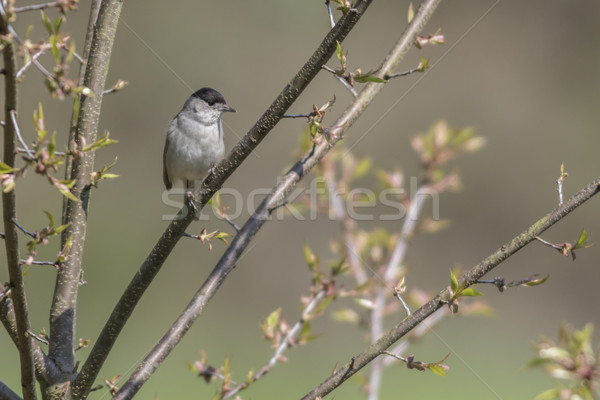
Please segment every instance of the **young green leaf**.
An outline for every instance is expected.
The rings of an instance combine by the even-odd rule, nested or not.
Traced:
[[[55,156],[56,144],[56,132],[53,132],[52,136],[48,145],[48,151],[50,160],[53,160]]]
[[[73,239],[73,235],[71,234],[68,239],[67,239],[63,248],[58,254],[57,256],[57,260],[61,263],[65,261],[69,254],[72,246]]]
[[[62,188],[57,186],[58,189],[64,196],[73,201],[79,202],[80,200],[75,196],[67,189]]]
[[[443,367],[437,364],[428,364],[427,366],[427,370],[428,369],[432,372],[443,377],[447,376]]]
[[[586,248],[590,246],[587,242],[588,240],[587,232],[585,228],[583,228],[580,236],[577,242],[573,248],[573,250],[581,248]]]
[[[50,35],[49,40],[49,42],[51,46],[51,50],[57,64],[60,64],[61,60],[60,59],[60,55],[59,50],[57,44],[57,39],[56,35]]]
[[[341,45],[339,41],[336,41],[336,53],[338,60],[339,60],[342,72],[345,71],[346,68],[345,63],[345,56],[343,55],[343,51]]]
[[[453,294],[456,294],[456,292],[458,288],[458,283],[457,279],[455,275],[452,271],[450,271],[451,281],[451,287]]]
[[[113,144],[118,142],[117,140],[111,139],[109,137],[109,132],[105,130],[105,133],[93,143],[91,145],[85,146],[82,150],[83,152],[87,152],[93,150],[99,149]]]
[[[304,253],[305,261],[311,272],[315,272],[317,269],[319,261],[318,260],[318,256],[313,253],[309,246],[305,242],[304,247]]]
[[[53,32],[52,25],[49,19],[45,13],[43,12],[45,11],[41,11],[41,15],[42,21],[48,33],[52,35]]]
[[[348,269],[347,266],[345,269],[345,259],[341,259],[339,263],[335,264],[332,268],[332,273],[331,273],[333,277],[340,275]]]
[[[66,59],[66,63],[69,64],[70,64],[73,58],[75,50],[75,43],[72,41],[71,41],[69,46],[69,50]]]
[[[3,162],[0,162],[0,174],[8,174],[13,172],[14,170],[14,169]]]
[[[270,313],[266,320],[266,326],[270,328],[272,328],[276,327],[279,322],[282,309],[278,308]]]
[[[70,224],[63,224],[53,229],[52,232],[53,234],[57,234],[60,233],[66,229],[69,225]]]
[[[49,221],[49,226],[51,229],[54,225],[54,219],[51,213],[45,210],[42,211],[46,214],[46,215]]]
[[[371,168],[372,164],[372,159],[368,157],[364,157],[359,163],[356,167],[353,172],[353,177],[354,179],[358,179],[362,177],[368,173]]]
[[[467,288],[463,290],[460,293],[461,296],[470,296],[468,297],[476,296],[480,296],[483,294],[472,288]]]
[[[54,24],[54,33],[58,35],[61,25],[63,21],[63,17],[62,16],[58,18],[57,19]]]
[[[334,296],[327,296],[322,302],[318,304],[318,305],[307,318],[308,319],[318,315],[325,310],[325,309],[331,302],[334,298]]]
[[[414,10],[412,2],[409,3],[408,14],[408,23],[409,23],[413,20],[414,16]]]
[[[538,279],[530,279],[523,283],[523,286],[536,286],[542,284],[548,280],[549,276],[548,274],[546,277]]]
[[[246,384],[251,384],[254,380],[254,376],[253,369],[250,369],[247,374],[246,380]]]

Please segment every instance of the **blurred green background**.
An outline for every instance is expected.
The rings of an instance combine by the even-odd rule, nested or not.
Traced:
[[[464,190],[441,197],[439,217],[453,221],[451,227],[437,234],[418,237],[409,248],[407,283],[435,293],[448,283],[448,270],[456,264],[468,269],[557,205],[556,180],[563,161],[569,174],[564,191],[567,197],[599,175],[600,71],[600,1],[443,1],[424,33],[434,33],[440,27],[447,44],[412,51],[398,71],[413,68],[422,55],[434,65],[425,75],[416,74],[390,82],[343,141],[359,156],[372,156],[376,168],[402,168],[408,176],[419,174],[417,158],[410,146],[410,138],[443,117],[453,127],[473,126],[487,141],[487,146],[455,163],[462,173]],[[121,78],[130,84],[120,93],[105,97],[99,130],[107,130],[120,143],[98,152],[97,168],[117,157],[119,179],[102,182],[92,197],[84,262],[86,286],[80,289],[77,336],[94,340],[120,294],[167,225],[160,216],[174,211],[162,203],[161,157],[166,127],[192,90],[205,86],[216,87],[239,112],[225,116],[226,144],[229,148],[248,130],[321,41],[329,27],[324,5],[321,1],[155,1],[125,2],[112,58],[108,87]],[[436,361],[451,353],[446,362],[451,368],[446,379],[396,366],[385,371],[382,398],[443,396],[447,399],[529,399],[554,384],[544,374],[522,368],[534,355],[530,346],[542,335],[555,338],[561,321],[579,328],[588,320],[598,324],[599,248],[579,252],[576,263],[539,243],[533,243],[492,272],[509,280],[549,273],[549,282],[536,288],[517,288],[501,294],[493,287],[480,288],[496,311],[494,318],[460,317],[447,319],[408,351],[422,361]],[[310,277],[301,250],[305,241],[325,260],[331,258],[328,241],[339,233],[337,223],[326,218],[308,222],[290,218],[266,225],[188,335],[139,393],[139,399],[209,398],[215,390],[185,367],[205,350],[212,365],[221,365],[224,357],[231,356],[235,380],[242,381],[249,368],[261,369],[272,353],[259,328],[259,321],[280,305],[288,322],[299,318],[298,297],[307,291]],[[137,308],[102,371],[101,377],[127,376],[178,315],[223,252],[225,245],[215,242],[213,252],[193,240],[182,240]],[[289,361],[276,367],[242,396],[246,399],[299,398],[366,346],[362,331],[324,317],[312,322],[318,340],[286,352]],[[405,27],[408,1],[376,0],[344,43],[351,68],[374,69]],[[282,121],[225,185],[246,194],[256,188],[271,188],[286,166],[295,161],[293,154],[306,123],[301,119]],[[70,102],[54,101],[42,88],[41,74],[31,69],[21,87],[20,122],[27,141],[34,139],[30,116],[40,100],[44,105],[47,129],[57,131],[63,146],[70,116]],[[34,173],[17,184],[19,219],[31,230],[46,223],[42,208],[60,216],[60,196]],[[26,278],[33,330],[46,327],[55,271],[51,267],[31,267]],[[303,113],[337,95],[329,123],[352,100],[350,95],[330,74],[320,73],[289,113]],[[593,235],[599,231],[598,199],[593,199],[543,235],[553,242],[575,241],[584,226]],[[0,334],[0,379],[15,390],[19,387],[18,356],[5,331]],[[81,49],[89,6],[83,1],[79,12],[69,14],[62,30],[71,33]],[[36,12],[20,16],[15,26],[21,33],[34,22],[33,41],[45,36]],[[358,382],[349,381],[333,394],[336,399],[363,399]],[[193,225],[190,231],[232,229],[214,217]],[[38,259],[53,259],[57,251],[56,242],[39,252]],[[397,221],[378,224],[394,232],[401,227]],[[91,399],[109,399],[106,389],[92,394]],[[6,269],[1,268],[0,280],[8,281]],[[77,353],[80,360],[88,354],[86,348]],[[236,223],[245,221],[246,210]]]

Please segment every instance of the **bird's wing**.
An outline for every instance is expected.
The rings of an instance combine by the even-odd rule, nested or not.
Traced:
[[[169,129],[165,143],[163,154],[163,181],[167,190],[170,190],[172,187],[172,182],[169,177],[167,169],[167,154],[169,146],[169,135],[171,130]]]

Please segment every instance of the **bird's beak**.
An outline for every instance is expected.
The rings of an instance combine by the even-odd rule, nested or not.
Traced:
[[[236,110],[228,105],[227,104],[223,104],[220,109],[223,112],[236,112]]]

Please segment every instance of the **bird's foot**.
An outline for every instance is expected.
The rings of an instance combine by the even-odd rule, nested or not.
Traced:
[[[200,219],[201,212],[197,205],[196,198],[193,192],[188,191],[185,195],[185,200],[187,208],[192,212],[196,221]]]

